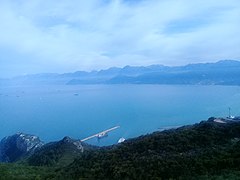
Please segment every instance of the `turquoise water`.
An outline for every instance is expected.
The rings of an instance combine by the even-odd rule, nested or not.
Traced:
[[[121,136],[126,139],[153,132],[165,127],[191,124],[205,120],[211,116],[222,116],[224,117],[228,115],[228,107],[231,107],[233,115],[240,115],[240,87],[236,86],[200,86],[154,85],[81,85],[77,86],[36,86],[0,87],[0,138],[19,132],[23,132],[38,135],[45,142],[60,140],[67,135],[76,139],[82,139],[98,132],[120,124],[121,128],[109,133],[109,137],[103,139],[98,143],[95,138],[87,142],[92,144],[105,145],[116,143]]]

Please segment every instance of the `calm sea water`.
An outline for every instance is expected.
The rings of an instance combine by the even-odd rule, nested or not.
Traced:
[[[233,115],[240,115],[240,87],[224,86],[192,86],[158,85],[81,85],[77,86],[36,86],[0,87],[0,138],[19,132],[23,132],[37,135],[45,142],[61,140],[64,136],[69,136],[76,139],[82,139],[98,132],[120,124],[121,128],[109,133],[109,137],[103,139],[98,143],[96,139],[89,140],[88,143],[99,145],[107,145],[116,143],[120,137],[129,138],[136,137],[140,135],[150,133],[169,126],[177,126],[196,123],[206,119],[211,116],[222,117],[228,116],[228,107],[231,107]]]

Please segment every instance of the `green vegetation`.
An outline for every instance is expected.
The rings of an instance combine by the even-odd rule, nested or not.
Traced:
[[[12,163],[10,164],[0,164],[0,180],[35,180],[50,179],[56,176],[56,173],[55,173],[53,168],[40,167],[28,166]]]
[[[183,177],[181,178],[214,176],[219,175],[223,176],[227,174],[239,174],[240,168],[240,123],[233,123],[221,124],[210,121],[206,122],[202,122],[198,125],[183,127],[176,130],[170,130],[162,132],[157,132],[150,135],[144,136],[134,139],[115,147],[103,149],[89,153],[85,153],[73,163],[61,171],[62,172],[61,176],[71,177],[72,179],[76,179],[79,177],[92,178],[127,179],[125,178],[136,179],[150,179],[159,178],[166,179]]]
[[[64,153],[55,149],[50,154],[46,153],[38,153],[33,156],[28,163],[34,165],[39,165],[35,167],[12,164],[5,164],[0,166],[0,173],[7,177],[20,177],[25,176],[29,179],[34,179],[38,178],[43,179],[239,179],[240,175],[240,122],[216,123],[212,117],[208,120],[192,126],[187,126],[176,129],[157,132],[144,136],[129,140],[121,144],[88,151],[78,154],[77,158],[71,163],[63,161],[56,161],[59,154],[65,155]],[[54,163],[42,163],[47,159],[53,159]],[[50,165],[55,167],[46,167]],[[47,151],[51,152],[51,148]]]

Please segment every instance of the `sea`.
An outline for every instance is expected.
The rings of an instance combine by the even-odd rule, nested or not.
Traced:
[[[207,119],[212,116],[217,117],[225,117],[229,115],[229,107],[231,115],[240,116],[240,86],[219,86],[213,85],[209,86],[195,85],[139,85],[123,84],[121,85],[73,85],[5,86],[0,86],[0,139],[6,136],[12,135],[18,132],[22,132],[39,136],[41,140],[45,142],[58,141],[67,136],[80,140],[115,126],[121,126],[108,134],[107,138],[101,138],[99,142],[96,137],[85,142],[94,145],[103,146],[116,144],[121,137],[128,139],[151,133],[155,131],[161,131],[165,129],[174,128],[185,125],[190,125]]]

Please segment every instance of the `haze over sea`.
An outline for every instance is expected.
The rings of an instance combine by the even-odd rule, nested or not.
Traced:
[[[120,137],[131,138],[165,128],[191,124],[205,120],[211,116],[224,117],[228,116],[228,107],[231,107],[232,115],[240,115],[240,86],[209,86],[187,85],[125,85],[75,85],[77,86],[61,85],[21,86],[5,86],[0,87],[0,121],[1,125],[0,138],[19,132],[23,132],[37,135],[45,142],[61,140],[64,136],[69,136],[76,139],[81,139],[119,124],[121,128],[109,133],[108,138],[104,138],[98,143],[96,139],[89,140],[88,143],[99,145],[108,145],[116,143]]]

